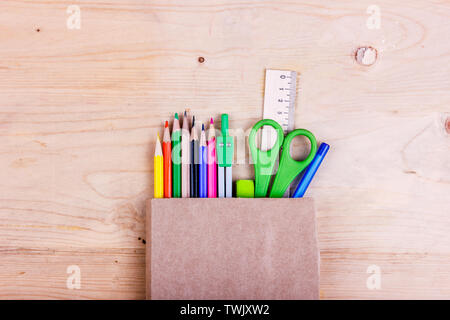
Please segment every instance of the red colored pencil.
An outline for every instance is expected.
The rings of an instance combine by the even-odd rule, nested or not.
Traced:
[[[171,159],[172,161],[171,152],[171,141],[170,132],[168,124],[166,120],[165,125],[163,140],[163,147],[164,169],[164,198],[172,198],[172,166]]]

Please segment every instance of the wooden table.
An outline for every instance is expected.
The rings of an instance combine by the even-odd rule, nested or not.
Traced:
[[[348,298],[450,298],[450,23],[450,5],[444,2],[419,0],[401,1],[365,1],[270,1],[198,0],[30,1],[2,0],[0,6],[0,155],[0,298],[89,299],[141,299],[145,297],[145,252],[144,203],[153,194],[152,161],[156,132],[162,133],[163,121],[189,105],[201,121],[224,112],[230,113],[230,127],[248,129],[262,114],[265,68],[297,70],[300,74],[295,124],[313,131],[318,139],[330,143],[331,150],[308,192],[316,199],[321,255],[321,297],[325,299]],[[356,61],[355,52],[361,47],[371,46],[377,54],[375,64],[369,55]],[[253,175],[249,165],[236,165],[233,179]],[[379,289],[372,289],[374,275],[381,280]],[[78,29],[77,8],[70,5],[79,5],[81,22]]]

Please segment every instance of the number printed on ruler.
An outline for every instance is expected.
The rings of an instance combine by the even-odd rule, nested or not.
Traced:
[[[297,74],[295,71],[283,70],[271,70],[267,69],[265,77],[264,108],[263,117],[265,119],[271,119],[277,121],[282,127],[285,133],[293,130],[294,124],[295,103],[296,95],[296,82]],[[264,127],[262,133],[261,150],[268,150],[274,143],[276,139],[276,133],[274,129]]]

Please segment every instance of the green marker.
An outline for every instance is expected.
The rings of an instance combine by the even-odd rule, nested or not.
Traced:
[[[233,137],[229,136],[228,123],[228,114],[221,114],[221,131],[222,135],[217,137],[216,141],[217,150],[218,172],[218,197],[221,198],[227,197],[232,198],[232,164],[234,149],[234,141]]]
[[[173,188],[172,193],[172,197],[177,198],[181,198],[181,132],[179,122],[178,115],[179,114],[175,113],[175,118],[173,123],[172,140],[172,175],[173,179],[172,188]]]

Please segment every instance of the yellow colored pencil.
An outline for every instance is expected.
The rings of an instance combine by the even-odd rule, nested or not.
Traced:
[[[155,150],[154,161],[154,197],[157,198],[163,198],[164,196],[164,171],[163,166],[164,168],[163,156],[161,144],[159,134],[157,134],[157,138]]]

